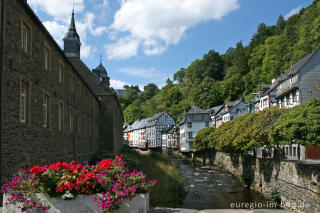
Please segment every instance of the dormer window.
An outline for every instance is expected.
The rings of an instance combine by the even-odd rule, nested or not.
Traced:
[[[291,75],[290,79],[290,83],[294,82],[293,81],[293,77]]]

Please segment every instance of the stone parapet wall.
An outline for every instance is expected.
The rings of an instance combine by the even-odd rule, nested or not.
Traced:
[[[297,209],[306,212],[319,212],[320,210],[319,204],[320,198],[319,194],[320,186],[319,182],[320,178],[320,165],[316,164],[309,164],[286,161],[277,161],[270,159],[256,158],[252,156],[245,156],[237,155],[231,156],[221,152],[213,152],[206,155],[206,163],[215,164],[233,174],[239,177],[244,176],[252,178],[251,190],[252,189],[259,192],[268,197],[270,196],[270,192],[273,187],[277,188],[281,196],[283,202],[287,202],[286,208]],[[203,160],[202,156],[195,155],[195,158],[200,162],[204,161]],[[295,208],[295,206],[302,207],[300,208]]]

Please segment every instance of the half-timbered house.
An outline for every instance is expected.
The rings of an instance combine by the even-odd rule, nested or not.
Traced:
[[[150,148],[159,148],[159,150],[162,146],[162,136],[161,131],[171,125],[174,126],[175,124],[175,122],[173,118],[166,112],[162,112],[156,114],[152,117],[148,119],[146,126],[147,143],[147,147]]]

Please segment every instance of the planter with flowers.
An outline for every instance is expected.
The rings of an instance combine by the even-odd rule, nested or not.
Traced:
[[[157,180],[146,181],[146,176],[143,172],[133,171],[129,171],[125,163],[120,156],[116,156],[114,160],[110,159],[105,159],[95,165],[86,165],[77,164],[73,161],[69,164],[65,162],[42,166],[35,165],[32,169],[26,171],[20,170],[11,180],[6,180],[6,184],[2,186],[1,191],[4,195],[4,205],[3,212],[13,212],[13,210],[17,212],[42,212],[56,213],[61,212],[66,213],[109,212],[147,212],[149,207],[149,199],[148,192]]]

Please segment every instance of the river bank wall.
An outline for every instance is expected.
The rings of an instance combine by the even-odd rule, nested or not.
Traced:
[[[314,212],[320,212],[320,198],[319,194],[320,190],[320,165],[312,163],[302,163],[287,161],[277,161],[272,159],[258,158],[248,155],[232,155],[232,156],[222,152],[210,152],[205,154],[205,163],[213,165],[214,164],[241,178],[248,180],[251,182],[250,188],[261,193],[266,197],[270,197],[271,188],[276,188],[280,194],[283,207],[287,209],[294,209],[309,213]],[[192,158],[202,163],[203,161],[203,153],[192,153]]]

